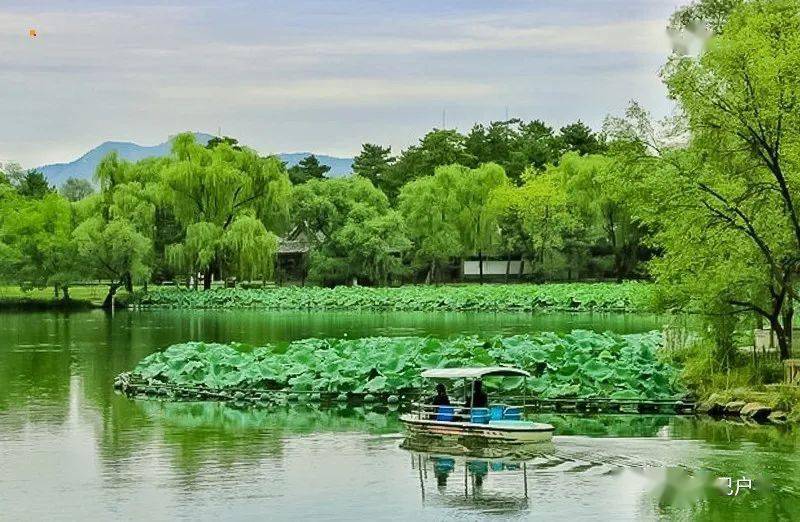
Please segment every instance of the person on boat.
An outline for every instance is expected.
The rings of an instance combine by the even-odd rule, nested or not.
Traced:
[[[442,383],[438,383],[436,386],[436,395],[430,399],[430,404],[438,406],[447,406],[451,405],[447,391],[445,385]]]
[[[488,397],[486,393],[482,390],[482,381],[478,380],[474,382],[474,387],[471,399],[468,400],[466,404],[467,407],[476,408],[488,408]]]

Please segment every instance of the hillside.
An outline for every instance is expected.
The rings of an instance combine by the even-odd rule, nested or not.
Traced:
[[[149,157],[160,157],[167,156],[170,152],[170,139],[160,144],[153,146],[144,146],[129,142],[122,142],[108,141],[92,149],[80,157],[71,162],[46,165],[36,168],[43,173],[52,184],[59,186],[67,179],[71,177],[86,179],[92,179],[96,167],[104,156],[113,151],[117,151],[120,157],[130,161],[137,161]],[[330,166],[329,177],[338,177],[350,174],[352,165],[352,158],[341,158],[317,154],[320,163]],[[286,162],[289,167],[294,165],[312,153],[308,152],[295,152],[278,154],[282,161]],[[196,141],[205,143],[214,136],[195,132]]]

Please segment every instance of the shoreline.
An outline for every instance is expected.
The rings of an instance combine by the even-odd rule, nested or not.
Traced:
[[[800,424],[800,387],[786,384],[768,385],[769,390],[761,391],[751,389],[719,390],[702,396],[697,402],[695,413],[719,420],[740,420],[746,423],[760,424],[795,425]]]
[[[512,312],[531,313],[552,311],[563,312],[656,313],[650,305],[651,283],[638,281],[619,283],[598,282],[493,284],[466,283],[438,285],[408,285],[393,287],[338,286],[333,288],[314,286],[274,286],[262,288],[213,288],[206,291],[173,287],[151,287],[148,291],[138,290],[131,294],[119,292],[115,308],[156,309],[248,309],[324,311],[405,311],[428,312],[438,311],[457,312]],[[0,293],[0,310],[69,310],[101,308],[107,289],[98,285],[89,287],[76,287],[70,300],[54,299],[52,293],[42,291],[26,292],[15,289]]]

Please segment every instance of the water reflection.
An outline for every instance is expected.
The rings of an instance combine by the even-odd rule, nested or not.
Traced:
[[[11,520],[197,519],[201,520],[330,518],[359,519],[460,519],[502,513],[504,517],[600,519],[673,518],[722,520],[793,519],[800,508],[800,437],[797,430],[663,416],[590,416],[543,414],[532,419],[556,425],[553,452],[497,467],[492,458],[456,457],[431,450],[411,453],[399,447],[403,439],[396,414],[373,409],[319,408],[308,405],[263,409],[240,409],[214,403],[168,403],[132,400],[113,393],[112,378],[158,348],[190,339],[263,343],[308,336],[484,333],[488,334],[585,327],[580,321],[593,321],[594,329],[654,328],[646,319],[519,315],[509,319],[494,314],[448,317],[426,314],[416,317],[386,314],[294,314],[167,311],[117,314],[114,318],[99,312],[72,314],[0,314],[0,518]],[[749,477],[762,488],[735,498],[718,495],[684,507],[652,493],[647,469],[705,470],[713,476]],[[420,472],[426,501],[421,503]]]
[[[411,452],[411,469],[416,472],[419,478],[420,495],[423,503],[457,508],[462,511],[473,511],[497,514],[518,514],[527,510],[529,506],[527,461],[518,462],[500,459],[491,459],[483,460],[415,452]]]

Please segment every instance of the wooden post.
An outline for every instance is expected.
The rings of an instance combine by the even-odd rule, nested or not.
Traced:
[[[425,491],[422,470],[423,463],[422,462],[422,456],[420,455],[418,456],[419,470],[419,477],[421,492],[421,496],[422,502],[424,505],[425,499]]]
[[[464,469],[464,485],[465,489],[464,491],[465,495],[465,499],[469,499],[468,486],[468,475],[467,464],[465,460]]]
[[[784,374],[786,384],[791,384],[800,385],[800,359],[786,359],[784,362]]]
[[[527,501],[528,497],[528,490],[527,473],[526,462],[523,461],[523,469],[524,491],[524,497]]]

